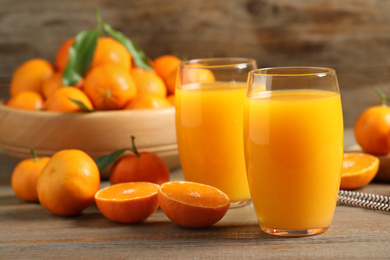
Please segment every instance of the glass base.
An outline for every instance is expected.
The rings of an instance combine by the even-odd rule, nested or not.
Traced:
[[[247,199],[249,200],[238,201],[234,201],[230,203],[230,207],[229,207],[230,209],[234,208],[238,208],[246,206],[250,204],[251,203],[251,199]]]
[[[261,227],[262,231],[269,234],[278,236],[295,237],[310,236],[320,234],[325,232],[328,228],[329,227],[320,228],[316,228],[304,230],[290,230],[280,229]]]

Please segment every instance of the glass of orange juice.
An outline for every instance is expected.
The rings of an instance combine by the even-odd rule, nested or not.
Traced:
[[[245,168],[242,132],[243,126],[243,113],[247,79],[249,71],[256,69],[256,60],[243,58],[212,58],[191,60],[181,63],[175,94],[176,122],[176,129],[180,161],[185,180],[207,184],[215,187],[226,193],[230,198],[232,207],[238,207],[250,203],[250,195]]]
[[[244,144],[246,167],[253,205],[261,228],[266,233],[283,236],[301,236],[318,234],[326,231],[331,224],[336,206],[340,182],[343,152],[343,125],[342,108],[337,78],[335,70],[329,68],[309,67],[282,67],[260,69],[249,72],[248,85],[244,108]]]

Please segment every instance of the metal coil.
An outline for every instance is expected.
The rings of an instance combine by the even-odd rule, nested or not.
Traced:
[[[390,207],[389,203],[390,201],[390,197],[386,196],[359,192],[353,191],[340,190],[338,197],[338,204],[343,205],[359,207],[384,212],[390,213]]]

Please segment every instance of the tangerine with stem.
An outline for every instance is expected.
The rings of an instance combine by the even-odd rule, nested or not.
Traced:
[[[386,154],[390,152],[390,147],[387,141],[390,129],[390,107],[387,106],[386,101],[388,98],[383,92],[376,88],[377,93],[381,97],[382,101],[382,105],[378,106],[374,106],[367,109],[360,114],[354,125],[354,132],[355,138],[357,142],[362,148],[366,152],[373,154]]]
[[[109,178],[111,184],[114,184],[126,182],[149,182],[161,185],[161,184],[170,181],[170,174],[169,169],[164,160],[160,157],[154,153],[143,151],[144,152],[139,152],[136,147],[135,142],[135,137],[133,136],[131,137],[132,143],[132,148],[130,149],[132,153],[119,158],[114,163],[111,169]]]

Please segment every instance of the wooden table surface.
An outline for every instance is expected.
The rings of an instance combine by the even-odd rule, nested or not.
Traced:
[[[337,207],[332,225],[328,231],[321,235],[299,238],[284,238],[268,235],[262,232],[258,226],[254,211],[252,206],[230,210],[222,220],[212,227],[204,229],[185,229],[169,221],[160,209],[143,223],[128,225],[111,222],[102,216],[95,205],[90,206],[80,215],[73,217],[58,217],[47,211],[39,204],[23,202],[15,196],[10,186],[10,175],[17,161],[0,152],[0,259],[53,258],[98,258],[143,259],[147,258],[166,259],[280,259],[390,259],[390,215],[372,210],[341,206]],[[372,183],[359,191],[390,196],[390,184]],[[182,179],[181,169],[172,172],[172,179]],[[108,185],[107,181],[103,181],[102,187]]]

